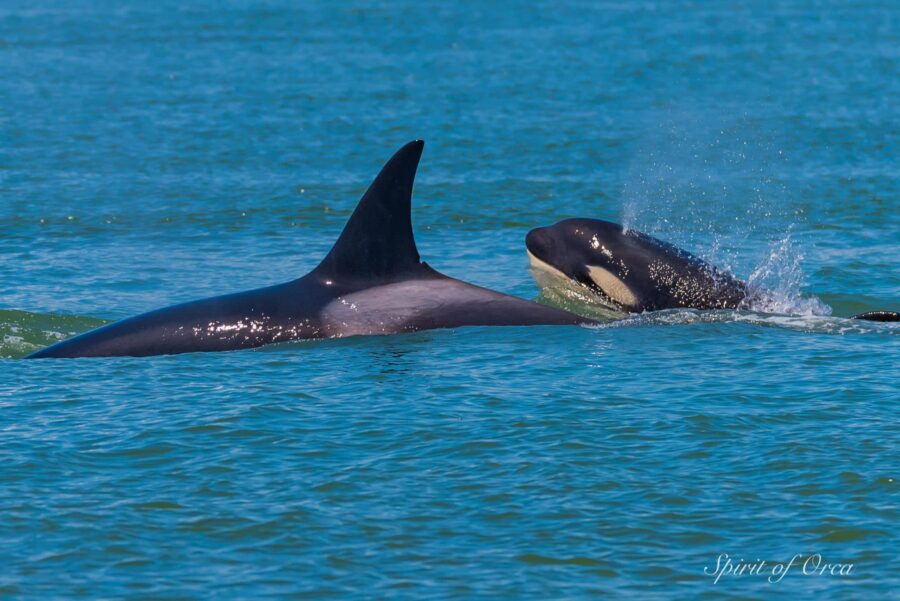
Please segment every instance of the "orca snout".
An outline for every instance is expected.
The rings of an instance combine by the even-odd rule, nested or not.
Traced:
[[[535,228],[526,234],[526,248],[530,253],[540,259],[545,260],[549,257],[553,247],[553,243],[552,238],[547,231],[547,228]]]

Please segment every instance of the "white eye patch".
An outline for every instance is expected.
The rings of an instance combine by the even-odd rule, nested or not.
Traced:
[[[602,291],[614,301],[625,307],[635,307],[639,305],[638,300],[634,294],[625,283],[605,268],[594,266],[587,266],[588,270],[589,276]]]

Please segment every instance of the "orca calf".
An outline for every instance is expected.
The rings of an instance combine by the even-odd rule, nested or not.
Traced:
[[[60,342],[33,354],[28,358],[108,356],[141,356],[243,349],[291,340],[389,334],[439,328],[485,325],[556,325],[592,323],[587,319],[558,309],[502,294],[444,276],[419,260],[411,223],[411,196],[415,174],[424,145],[420,140],[407,143],[388,161],[360,201],[333,248],[314,270],[296,280],[274,286],[194,301],[154,311],[119,321]]]
[[[568,219],[551,226],[531,230],[525,238],[529,260],[540,279],[545,275],[582,284],[600,304],[615,311],[630,313],[676,308],[715,309],[735,309],[752,300],[746,283],[675,246],[638,231],[627,230],[618,224],[594,219]],[[852,318],[876,321],[900,321],[900,312],[877,311],[857,315]]]

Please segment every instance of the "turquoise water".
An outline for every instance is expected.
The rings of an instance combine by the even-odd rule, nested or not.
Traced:
[[[172,2],[91,3],[6,0],[0,9],[0,597],[202,598],[323,597],[372,598],[585,598],[604,593],[620,598],[896,598],[899,587],[898,326],[841,319],[869,309],[898,309],[900,13],[893,2],[843,3],[470,3],[229,3],[211,8]],[[448,275],[528,298],[538,297],[523,249],[527,229],[575,216],[614,220],[670,240],[775,292],[772,304],[753,312],[666,312],[596,327],[480,328],[293,344],[232,353],[132,359],[19,361],[22,356],[57,338],[167,304],[284,281],[306,273],[325,254],[369,181],[397,146],[419,136],[427,141],[414,196],[414,223],[422,258]],[[757,574],[710,576],[723,552],[735,560],[787,564],[796,553],[854,566],[848,575],[806,575],[798,563],[777,583]]]

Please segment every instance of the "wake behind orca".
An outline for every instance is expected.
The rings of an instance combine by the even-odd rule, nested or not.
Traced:
[[[633,313],[678,308],[713,309],[734,309],[751,306],[755,293],[742,281],[678,247],[638,231],[627,230],[618,224],[596,219],[567,219],[552,226],[533,229],[526,235],[526,246],[531,263],[541,284],[554,285],[554,280],[573,281],[583,285],[601,305],[618,312]],[[889,311],[875,311],[856,315],[851,318],[873,321],[900,321],[900,313]],[[546,275],[550,276],[550,283],[540,281]]]
[[[424,143],[414,140],[403,147],[388,161],[360,201],[333,248],[314,270],[298,279],[279,285],[175,305],[116,322],[57,343],[31,355],[27,358],[109,356],[140,356],[243,349],[292,340],[401,333],[428,329],[483,325],[559,325],[590,323],[588,319],[558,309],[506,295],[447,277],[420,261],[413,234],[411,219],[411,197],[414,179]]]

